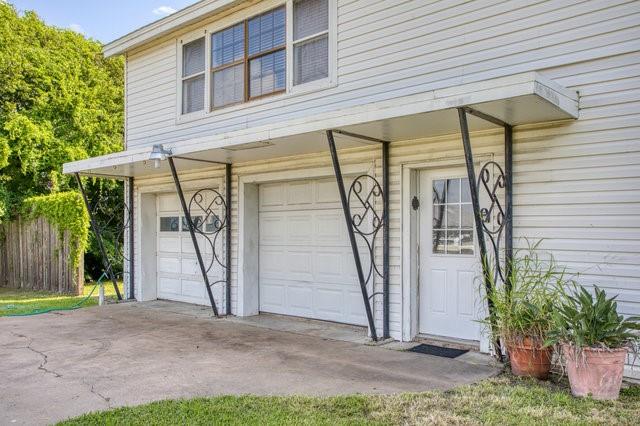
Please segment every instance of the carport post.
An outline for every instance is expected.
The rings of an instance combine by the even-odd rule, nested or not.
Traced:
[[[369,299],[367,288],[361,261],[349,210],[347,197],[344,185],[344,183],[334,139],[332,130],[327,130],[326,133],[329,145],[334,170],[338,186],[343,211],[345,218],[348,233],[360,285],[371,336],[374,341],[378,341],[377,333]]]
[[[389,215],[389,142],[382,142],[382,163],[383,185],[383,274],[383,339],[387,339],[390,337],[389,322],[390,317],[389,284],[389,277],[390,273],[389,268],[390,248]]]
[[[90,223],[92,229],[100,250],[104,269],[109,276],[113,284],[118,300],[122,300],[122,296],[119,290],[115,276],[112,267],[111,263],[106,253],[100,232],[93,216],[93,212],[88,199],[80,177],[78,173],[75,173],[75,177],[89,215]]]
[[[129,299],[135,299],[135,290],[134,269],[135,265],[134,258],[134,218],[134,177],[128,177],[128,199],[129,209],[128,208],[129,233],[128,237],[129,247]]]
[[[512,287],[511,276],[511,272],[513,257],[513,223],[512,219],[513,197],[513,179],[512,175],[513,161],[513,129],[511,125],[504,123],[505,137],[505,145],[504,149],[505,161],[505,203],[506,207],[505,222],[505,285],[509,292]]]
[[[172,175],[180,201],[184,216],[185,216],[196,255],[201,272],[210,302],[215,316],[219,316],[217,307],[213,295],[199,246],[195,233],[194,227],[189,210],[187,206],[172,156],[168,156],[167,159],[169,163]]]
[[[227,226],[226,233],[226,304],[226,315],[231,315],[231,248],[232,250],[231,241],[231,197],[232,187],[231,189],[232,181],[232,165],[228,163],[225,166],[225,179],[226,185],[225,189]]]

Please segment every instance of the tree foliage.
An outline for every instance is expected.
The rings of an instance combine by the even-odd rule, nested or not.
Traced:
[[[8,3],[0,2],[0,223],[20,211],[21,201],[28,197],[75,189],[75,184],[71,178],[62,174],[62,163],[121,150],[123,137],[123,58],[106,59],[102,56],[100,43],[90,40],[75,32],[46,25],[34,12],[19,13]],[[89,187],[107,191],[116,189],[115,183],[95,183]]]

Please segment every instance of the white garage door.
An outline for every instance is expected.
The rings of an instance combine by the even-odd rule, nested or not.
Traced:
[[[157,293],[159,299],[171,300],[210,306],[210,302],[203,281],[188,228],[178,198],[176,194],[162,194],[157,197]],[[199,246],[203,255],[207,267],[212,258],[212,250],[210,246],[202,235],[198,235]],[[222,269],[214,264],[208,275],[211,283],[218,280],[224,275]],[[217,285],[212,288],[216,304],[221,308],[223,290],[222,285]],[[205,213],[201,211],[193,214],[193,221],[201,221]],[[193,193],[184,193],[188,203]],[[213,219],[204,226],[213,226]]]
[[[260,311],[333,321],[352,324],[366,325],[366,318],[362,299],[335,179],[309,180],[261,185],[259,195],[259,249]]]

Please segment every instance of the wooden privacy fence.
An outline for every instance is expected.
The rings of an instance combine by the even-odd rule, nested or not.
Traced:
[[[27,221],[20,218],[11,222],[0,226],[0,287],[6,287],[20,289],[39,290],[70,294],[83,294],[84,268],[82,258],[75,269],[69,256],[70,250],[70,242],[69,233],[65,232],[61,242],[59,230],[43,218],[39,218]]]

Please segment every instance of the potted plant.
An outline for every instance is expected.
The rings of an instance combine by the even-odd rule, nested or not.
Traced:
[[[554,316],[554,325],[548,336],[547,345],[559,345],[566,364],[566,369],[573,396],[591,396],[596,399],[617,399],[621,387],[625,361],[629,352],[637,353],[640,325],[640,317],[625,318],[617,312],[616,297],[607,298],[605,291],[595,286],[594,296],[584,287],[580,286],[564,297]]]
[[[565,284],[564,271],[558,267],[552,257],[545,260],[541,259],[537,250],[538,243],[525,250],[517,252],[510,264],[509,274],[504,281],[510,285],[504,284],[493,278],[491,291],[486,296],[493,307],[493,315],[483,321],[487,326],[495,338],[499,338],[507,353],[513,374],[520,376],[529,376],[544,380],[548,377],[551,366],[552,349],[543,345],[552,324],[554,305]]]

